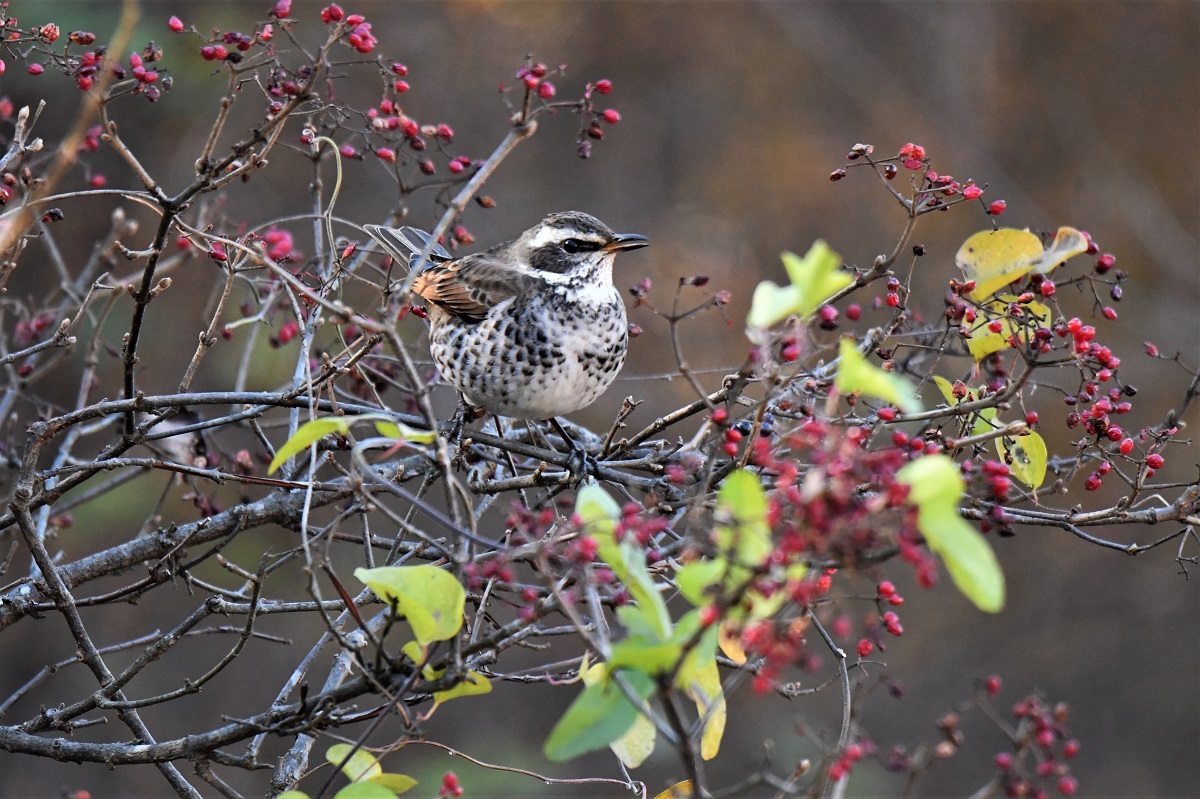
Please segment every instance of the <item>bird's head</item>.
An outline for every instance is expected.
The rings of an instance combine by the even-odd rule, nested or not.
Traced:
[[[542,272],[587,281],[602,279],[611,282],[611,267],[616,253],[646,246],[650,243],[646,237],[636,234],[617,234],[597,218],[582,212],[562,212],[548,216],[513,242],[514,254],[522,263]]]

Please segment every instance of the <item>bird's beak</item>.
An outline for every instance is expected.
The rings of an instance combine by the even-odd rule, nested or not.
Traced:
[[[650,241],[644,236],[637,234],[616,234],[610,242],[601,249],[605,252],[612,253],[640,248],[649,245]]]

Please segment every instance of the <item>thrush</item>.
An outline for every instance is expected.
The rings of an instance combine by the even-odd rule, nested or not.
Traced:
[[[536,420],[551,419],[590,406],[611,384],[624,364],[629,340],[625,306],[611,276],[616,254],[648,245],[648,239],[638,234],[618,234],[592,215],[574,211],[551,214],[513,241],[457,259],[435,244],[425,265],[412,281],[411,290],[427,305],[431,353],[441,375],[473,405],[500,416]],[[429,234],[413,228],[392,228],[368,225],[365,230],[393,257],[406,262],[429,246]]]

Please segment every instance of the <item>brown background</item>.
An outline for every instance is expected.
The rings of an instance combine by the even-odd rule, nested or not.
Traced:
[[[714,314],[690,330],[687,355],[695,368],[726,368],[745,354],[739,328],[755,281],[782,276],[777,253],[824,238],[849,261],[863,266],[891,248],[904,220],[898,208],[865,171],[834,185],[826,179],[852,143],[868,141],[887,154],[909,140],[926,146],[938,171],[991,183],[986,198],[1008,200],[1004,224],[1045,230],[1067,223],[1088,230],[1130,275],[1118,323],[1101,324],[1101,335],[1123,358],[1122,375],[1142,388],[1131,427],[1156,421],[1180,399],[1187,375],[1141,356],[1145,338],[1197,365],[1200,184],[1196,176],[1200,5],[1185,2],[865,3],[389,3],[344,3],[369,17],[384,53],[410,67],[406,111],[421,121],[451,123],[459,151],[484,158],[505,132],[505,113],[496,93],[527,54],[568,69],[556,82],[564,99],[588,80],[610,77],[622,119],[587,162],[574,157],[574,119],[548,120],[488,184],[499,208],[470,211],[466,221],[482,244],[509,238],[549,211],[571,208],[593,212],[618,229],[647,234],[655,246],[623,259],[622,286],[651,275],[664,305],[678,275],[703,273],[734,294],[729,327]],[[921,593],[898,568],[907,633],[887,653],[888,664],[909,688],[904,700],[874,697],[863,721],[879,746],[937,740],[935,719],[990,671],[1005,678],[1001,707],[1034,689],[1072,704],[1072,729],[1084,746],[1075,766],[1086,796],[1184,796],[1200,785],[1200,583],[1179,574],[1173,544],[1133,560],[1086,544],[1060,531],[1026,529],[995,544],[1009,582],[1009,605],[998,617],[978,613],[948,587]],[[246,30],[271,3],[147,3],[136,42],[162,42],[177,87],[158,104],[127,103],[117,115],[150,171],[175,188],[188,179],[224,82],[195,54],[196,42],[169,34],[164,21],[173,13],[200,28]],[[478,705],[464,700],[439,712],[429,731],[478,758],[565,777],[585,764],[547,765],[539,745],[571,692],[506,687]],[[769,738],[781,767],[815,752],[794,726],[834,727],[836,696],[787,703],[742,691],[734,699],[717,778],[732,779],[757,763]],[[130,771],[52,764],[0,753],[0,795],[52,796],[67,788],[90,787],[94,796],[164,795],[165,784],[149,769]],[[690,394],[680,380],[638,379],[673,371],[661,321],[635,310],[646,335],[635,341],[625,380],[578,420],[604,423],[626,393],[645,398],[641,421]],[[298,157],[279,151],[271,168],[230,193],[228,212],[253,223],[306,210],[307,171]],[[973,210],[923,218],[915,238],[928,248],[915,280],[926,311],[937,316],[958,243],[987,222]],[[613,795],[486,773],[430,750],[408,750],[384,762],[421,778],[431,796],[441,770],[455,768],[472,795]],[[975,724],[962,755],[935,768],[920,796],[966,796],[986,779],[999,734]],[[70,656],[64,640],[47,641],[51,625],[26,621],[0,646],[0,695],[22,682],[48,657]],[[71,81],[50,73],[31,80],[12,61],[0,87],[18,103],[50,101],[40,134],[54,139],[80,100]],[[374,159],[350,164],[338,212],[361,223],[382,221],[398,198]],[[10,10],[26,25],[49,20],[106,36],[115,23],[115,3],[15,3]],[[178,314],[152,319],[159,355],[194,344],[200,309],[180,305]],[[245,674],[215,686],[196,707],[244,695],[253,708],[279,681]],[[865,765],[855,775],[849,796],[899,795],[899,782]],[[1046,435],[1061,445],[1063,406],[1047,393],[1038,398]],[[679,766],[662,756],[637,773],[657,789]],[[83,234],[102,226],[106,209],[79,205],[74,220]],[[115,509],[86,534],[127,533],[130,521]],[[1194,479],[1194,449],[1169,453],[1174,476]],[[135,184],[110,154],[95,158],[114,186]],[[314,37],[318,4],[295,2],[293,14]],[[1169,529],[1106,530],[1117,540],[1145,542]],[[277,630],[305,648],[313,633],[280,621]],[[428,225],[434,218],[431,203],[417,199],[409,222]],[[619,776],[611,757],[586,761],[587,773]],[[210,367],[200,388],[226,387],[230,373]],[[124,636],[149,629],[132,607]],[[37,278],[22,274],[19,290],[44,291]],[[259,113],[260,102],[247,97],[246,120]]]

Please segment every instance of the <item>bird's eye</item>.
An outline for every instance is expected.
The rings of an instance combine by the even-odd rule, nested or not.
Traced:
[[[583,251],[587,248],[585,243],[577,239],[565,239],[561,245],[564,252],[568,254],[576,254]]]

